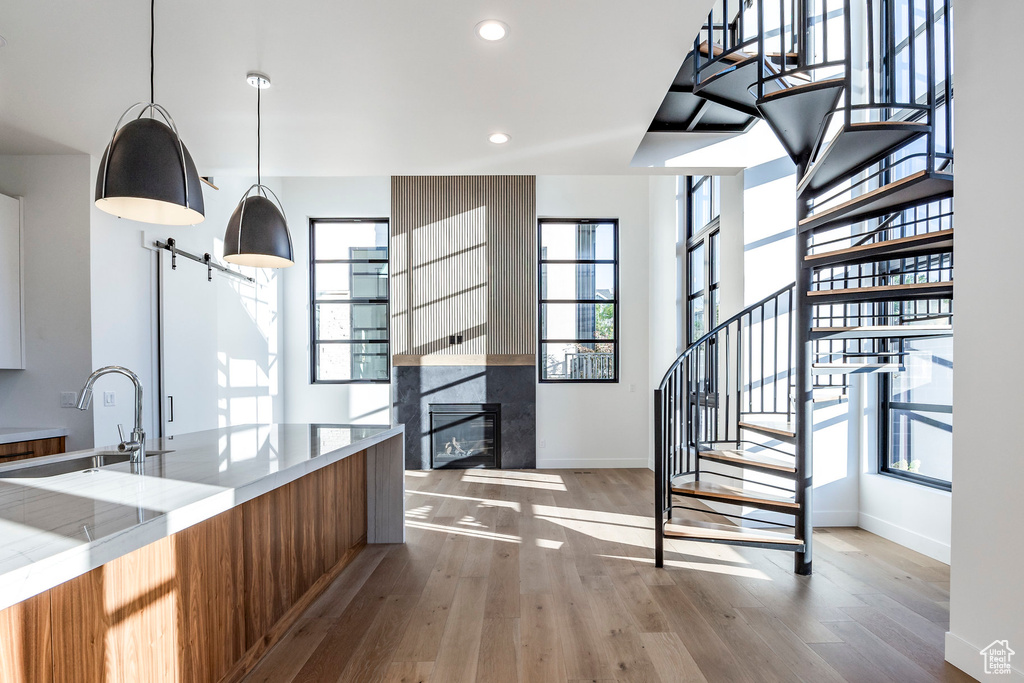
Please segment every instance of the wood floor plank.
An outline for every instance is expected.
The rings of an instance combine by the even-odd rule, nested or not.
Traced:
[[[332,619],[318,618],[303,618],[298,621],[287,634],[250,673],[245,680],[250,683],[286,683],[294,678],[323,639],[334,622]]]
[[[447,683],[472,683],[476,677],[484,618],[484,609],[487,586],[487,579],[479,577],[462,577],[459,582],[439,649],[432,676],[435,680]]]
[[[639,633],[618,597],[610,581],[605,590],[589,590],[589,597],[599,638],[598,642],[604,649],[616,681],[628,681],[636,683],[656,681],[659,677],[645,649]]]
[[[596,635],[594,616],[572,555],[562,554],[549,557],[549,566],[554,586],[553,602],[558,634],[562,652],[562,659],[566,677],[572,679],[600,679],[608,670]]]
[[[434,664],[431,660],[431,662],[394,662],[390,664],[381,682],[382,683],[430,683],[431,679],[431,674]]]
[[[878,680],[889,680],[910,683],[930,683],[936,679],[884,642],[877,638],[857,622],[835,622],[828,624],[844,641],[866,659],[870,659],[873,665],[884,673],[884,678]]]
[[[652,586],[652,592],[664,608],[672,626],[699,666],[700,670],[709,681],[730,681],[736,683],[751,683],[757,679],[751,678],[740,665],[736,658],[743,653],[734,653],[716,632],[678,586]]]
[[[363,637],[358,649],[359,656],[351,658],[348,664],[338,678],[339,682],[356,681],[374,681],[382,679],[392,660],[392,656],[409,621],[417,596],[401,595],[390,595],[383,604],[377,607],[377,616]]]
[[[344,571],[342,575],[314,602],[305,615],[312,618],[338,618],[352,600],[362,589],[367,580],[374,572],[388,551],[388,546],[366,546]]]
[[[405,567],[405,561],[399,558],[387,556],[381,561],[363,586],[362,590],[337,619],[333,621],[326,635],[293,680],[301,682],[323,682],[336,680],[338,675],[347,665],[360,646],[363,637],[372,624],[378,610],[386,601],[397,579]]]
[[[794,672],[779,658],[774,656],[770,649],[729,603],[725,594],[719,590],[720,582],[705,579],[700,572],[678,571],[672,577],[731,651],[738,654],[736,661],[752,680],[790,683],[795,677]]]
[[[492,618],[518,618],[520,614],[519,600],[520,596],[519,573],[520,565],[518,544],[499,542],[492,547],[485,611],[485,616]]]
[[[738,611],[742,617],[775,654],[805,683],[842,683],[842,677],[767,608],[740,608]]]
[[[520,656],[521,683],[541,683],[560,680],[565,676],[561,654],[562,650],[553,597],[549,594],[526,594],[521,596],[521,608],[520,631],[521,641]]]
[[[639,636],[647,653],[661,681],[665,683],[704,683],[708,681],[684,644],[676,633],[672,632],[662,633],[643,633]]]
[[[519,679],[519,670],[518,655],[520,638],[519,631],[520,627],[518,618],[489,618],[485,617],[482,630],[480,650],[478,659],[476,683],[516,683]]]
[[[411,617],[394,656],[394,661],[435,661],[459,581],[459,574],[470,545],[460,537],[453,536],[445,539],[427,582]]]

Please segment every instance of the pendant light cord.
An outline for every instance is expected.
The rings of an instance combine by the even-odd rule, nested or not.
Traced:
[[[257,90],[257,150],[258,154],[257,165],[257,181],[258,186],[262,186],[261,177],[261,94],[262,88],[258,87]]]
[[[155,60],[154,56],[155,52],[154,48],[155,40],[155,0],[151,0],[151,24],[150,47],[150,103],[155,102]]]

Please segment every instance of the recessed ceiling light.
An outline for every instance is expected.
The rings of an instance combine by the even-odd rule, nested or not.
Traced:
[[[509,34],[509,28],[507,24],[498,20],[491,19],[480,22],[476,27],[477,34],[483,39],[489,41],[498,41],[504,39]]]
[[[266,89],[271,86],[271,82],[269,76],[261,72],[254,71],[247,73],[246,80],[249,85],[255,88],[262,89]]]
[[[508,134],[500,132],[495,132],[490,135],[488,139],[491,143],[500,145],[508,143],[510,141],[510,137]]]

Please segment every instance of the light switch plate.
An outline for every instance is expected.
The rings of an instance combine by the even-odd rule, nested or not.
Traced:
[[[112,407],[116,405],[116,396],[114,391],[105,391],[103,395],[103,402],[105,407]]]
[[[61,408],[75,408],[77,404],[77,394],[72,391],[62,391],[60,394],[60,404]]]

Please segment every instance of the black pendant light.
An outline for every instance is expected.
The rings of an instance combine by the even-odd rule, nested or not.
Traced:
[[[96,183],[95,202],[98,208],[119,217],[150,223],[169,225],[189,225],[203,222],[205,209],[199,176],[191,156],[181,140],[173,120],[165,108],[154,102],[154,66],[155,0],[151,0],[150,69],[150,102],[133,104],[121,116],[102,158]],[[137,110],[137,114],[122,126],[123,121]]]
[[[245,192],[229,220],[224,239],[224,260],[239,265],[266,268],[284,268],[294,264],[292,241],[282,206],[276,194],[261,182],[261,90],[270,86],[269,77],[262,73],[252,72],[247,75],[247,81],[257,89],[257,182]]]

